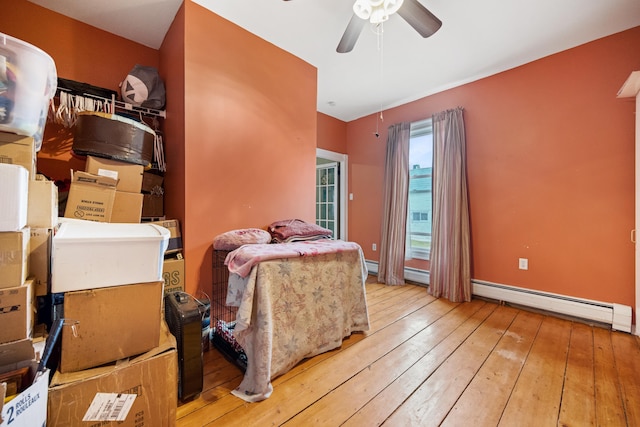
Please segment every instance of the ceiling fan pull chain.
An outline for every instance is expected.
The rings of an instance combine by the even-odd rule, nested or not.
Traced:
[[[379,64],[380,70],[379,83],[379,87],[384,87],[384,62],[383,39],[383,23],[377,24],[378,30],[377,35],[377,39],[379,55]],[[376,120],[376,130],[375,134],[378,139],[379,136],[379,123],[384,121],[383,116],[383,111],[382,101],[380,101],[379,115],[377,115]]]

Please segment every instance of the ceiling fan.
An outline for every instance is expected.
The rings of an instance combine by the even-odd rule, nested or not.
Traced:
[[[336,49],[338,53],[345,53],[349,52],[353,49],[366,22],[368,21],[375,25],[380,24],[388,19],[390,15],[397,12],[401,17],[423,37],[426,38],[435,33],[441,27],[442,23],[438,18],[427,9],[417,0],[356,0],[353,7],[354,12]]]

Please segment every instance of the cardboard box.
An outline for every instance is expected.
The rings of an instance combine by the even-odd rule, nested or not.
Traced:
[[[115,195],[113,208],[110,222],[115,223],[140,223],[143,203],[143,193],[135,193],[116,191]]]
[[[51,246],[53,233],[53,229],[49,228],[31,228],[30,235],[29,271],[34,280],[35,296],[43,296],[48,294],[50,290],[51,258]]]
[[[48,368],[42,372],[37,372],[38,364],[35,360],[34,348],[30,339],[0,345],[0,373],[5,373],[25,368],[27,369],[26,378],[28,387],[9,401],[5,403],[5,393],[10,394],[13,390],[7,390],[7,387],[0,387],[0,427],[21,427],[44,426],[47,422],[47,410],[49,375]]]
[[[2,321],[2,326],[0,329],[0,344],[18,340],[31,339],[34,325],[35,313],[34,282],[31,277],[22,286],[9,288],[4,288],[0,289],[0,318]]]
[[[27,225],[38,228],[53,228],[57,225],[58,217],[58,189],[54,182],[46,179],[43,175],[37,174],[34,180],[29,181]]]
[[[23,167],[19,165],[6,164],[0,163],[0,207],[0,232],[5,231],[18,231],[27,225],[29,178],[27,170]]]
[[[74,218],[99,222],[110,222],[112,211],[115,196],[116,180],[112,178],[91,174],[86,172],[76,171],[73,175],[65,210],[64,216],[68,218]]]
[[[142,185],[142,191],[148,193],[156,192],[157,194],[158,188],[163,188],[163,180],[164,180],[163,176],[150,172],[144,172],[143,176]]]
[[[37,364],[32,362],[31,370],[34,374],[35,378],[30,386],[11,400],[3,405],[3,396],[0,392],[0,408],[2,415],[0,418],[0,427],[22,427],[45,426],[47,421],[48,380],[50,371],[48,369],[41,373],[37,374]]]
[[[173,258],[165,258],[163,266],[164,294],[175,292],[184,291],[184,284],[185,286],[184,276],[185,272],[184,259],[180,253],[178,256]]]
[[[140,193],[142,188],[144,168],[142,165],[128,163],[116,160],[91,156],[87,156],[85,171],[96,175],[109,176],[118,180],[116,191],[135,193]]]
[[[48,406],[48,425],[54,426],[99,425],[103,427],[109,426],[128,427],[170,427],[176,424],[178,370],[176,344],[175,338],[170,334],[163,320],[160,345],[151,351],[122,363],[66,374],[56,372],[50,384]],[[132,394],[134,398],[133,404],[126,413],[123,422],[112,422],[90,423],[82,421],[92,402],[106,397],[100,393]]]
[[[29,254],[30,228],[25,226],[21,231],[9,232],[0,232],[0,288],[4,288],[21,286],[26,281],[29,270]]]
[[[94,367],[146,352],[159,345],[160,333],[160,325],[162,317],[163,281],[143,283],[64,293],[63,307],[65,319],[70,322],[77,322],[75,329],[64,327],[62,334],[60,373],[72,372]]]
[[[148,217],[155,218],[164,216],[164,195],[146,194],[145,192],[143,202],[142,217]]]
[[[73,220],[62,220],[60,225],[52,240],[51,292],[55,293],[158,281],[162,281],[162,265],[169,238],[169,230],[150,223],[137,224],[107,223]]]
[[[29,174],[29,180],[34,178],[36,171],[36,153],[34,139],[30,137],[21,136],[16,134],[4,132],[0,132],[0,163],[7,164],[21,165],[26,168]]]
[[[170,232],[170,236],[168,245],[167,249],[165,253],[167,255],[179,253],[183,248],[180,225],[179,221],[176,219],[170,219],[172,220],[167,220],[150,222],[151,224],[155,224],[167,228]]]

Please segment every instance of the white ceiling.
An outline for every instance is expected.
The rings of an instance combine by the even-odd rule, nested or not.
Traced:
[[[337,54],[336,47],[352,14],[352,0],[185,0],[193,1],[317,67],[318,71],[318,111],[345,121],[349,121],[509,69],[569,48],[640,25],[640,0],[418,0],[444,22],[442,28],[430,38],[423,39],[399,15],[394,15],[383,25],[382,50],[373,31],[367,25],[351,53]],[[29,0],[34,3],[153,48],[159,48],[183,0]]]

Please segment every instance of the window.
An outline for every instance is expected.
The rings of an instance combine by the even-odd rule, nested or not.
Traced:
[[[409,163],[410,168],[408,202],[408,214],[406,230],[406,259],[429,260],[431,241],[432,195],[432,158],[433,150],[432,127],[431,119],[411,123],[410,136]]]
[[[429,217],[429,212],[411,212],[411,215],[412,221],[416,222],[423,221],[428,221]]]

